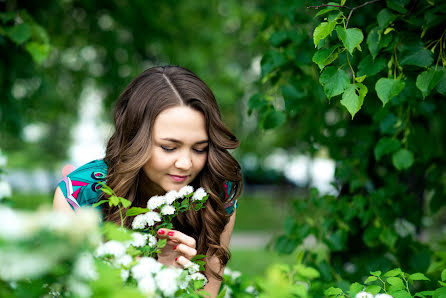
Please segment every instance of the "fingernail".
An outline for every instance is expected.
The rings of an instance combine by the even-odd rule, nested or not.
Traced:
[[[158,230],[158,234],[163,234],[166,232],[163,230]]]
[[[178,258],[179,257],[175,258],[175,261],[179,260],[178,259]]]
[[[172,249],[176,250],[177,246],[176,246]]]
[[[174,234],[175,233],[171,231],[169,232],[168,233],[169,236],[173,236]]]

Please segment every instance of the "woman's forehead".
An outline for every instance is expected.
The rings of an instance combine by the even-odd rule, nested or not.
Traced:
[[[179,141],[183,143],[197,143],[208,139],[208,137],[204,115],[200,112],[185,106],[180,106],[167,109],[160,113],[155,120],[153,131],[154,138],[157,140],[165,139],[171,139]]]

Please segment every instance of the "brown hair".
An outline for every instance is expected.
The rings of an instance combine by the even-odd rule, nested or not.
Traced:
[[[126,198],[132,202],[132,206],[145,206],[148,197],[141,185],[146,185],[147,178],[142,169],[150,157],[149,153],[152,140],[152,130],[156,117],[164,110],[175,106],[184,105],[200,112],[204,115],[209,138],[208,159],[203,169],[191,184],[195,187],[201,186],[206,189],[210,195],[205,208],[198,212],[191,211],[180,214],[174,218],[173,227],[197,239],[197,253],[218,257],[221,266],[225,266],[230,257],[229,250],[220,244],[220,236],[229,220],[229,217],[224,208],[224,183],[230,180],[233,184],[230,196],[231,200],[237,198],[241,192],[242,182],[239,163],[229,154],[228,149],[233,149],[239,147],[239,142],[229,129],[223,124],[217,103],[212,92],[204,82],[189,70],[176,66],[152,67],[146,70],[129,84],[120,96],[115,106],[114,115],[115,131],[108,143],[104,160],[108,166],[107,183],[118,195]],[[106,220],[120,223],[119,211],[115,208],[104,208]],[[216,271],[210,272],[221,281],[221,277]],[[130,226],[131,222],[128,217],[124,225]]]

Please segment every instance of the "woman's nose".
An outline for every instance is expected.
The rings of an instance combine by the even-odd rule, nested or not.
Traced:
[[[181,156],[176,160],[175,165],[178,169],[187,170],[189,170],[192,166],[192,161],[190,157],[190,156],[185,154]]]

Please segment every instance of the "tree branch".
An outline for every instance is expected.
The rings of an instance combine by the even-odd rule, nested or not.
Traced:
[[[306,8],[313,8],[317,10],[318,9],[322,7],[335,7],[342,8],[353,9],[347,6],[336,5],[326,4],[320,4],[322,5],[314,6],[309,6]]]

